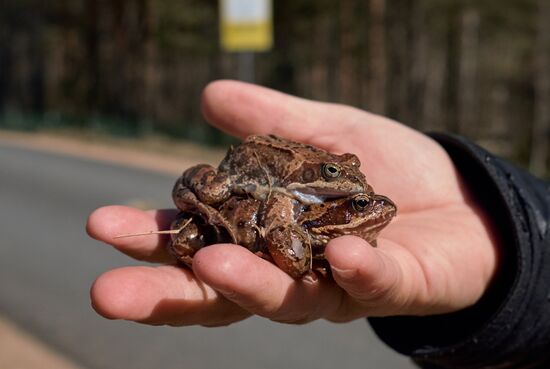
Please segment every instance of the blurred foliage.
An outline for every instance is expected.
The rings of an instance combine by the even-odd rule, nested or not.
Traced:
[[[257,83],[309,98],[345,103],[387,115],[419,129],[452,131],[472,137],[501,154],[525,163],[529,160],[535,107],[538,102],[535,81],[544,78],[544,73],[534,67],[538,29],[536,18],[542,0],[465,1],[461,0],[343,0],[338,2],[326,0],[274,0],[275,47],[272,51],[257,55],[255,77]],[[212,79],[238,77],[238,56],[220,51],[218,37],[218,2],[214,0],[63,0],[52,2],[33,0],[3,0],[0,5],[0,125],[34,130],[43,126],[69,126],[100,130],[113,134],[135,135],[160,133],[212,143],[227,143],[228,138],[206,125],[200,114],[200,91]]]

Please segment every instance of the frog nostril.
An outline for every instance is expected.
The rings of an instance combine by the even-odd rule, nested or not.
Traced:
[[[382,195],[377,195],[376,199],[374,201],[374,205],[377,206],[381,207],[392,208],[397,209],[397,208],[394,202],[388,198]]]

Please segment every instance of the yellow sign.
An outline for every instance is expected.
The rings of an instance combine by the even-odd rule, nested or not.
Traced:
[[[235,52],[246,51],[266,51],[270,49],[273,43],[272,8],[272,0],[220,0],[220,35],[222,47],[227,51]]]

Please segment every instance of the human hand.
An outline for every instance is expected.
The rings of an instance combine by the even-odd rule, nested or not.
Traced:
[[[335,239],[328,243],[325,254],[332,268],[334,280],[326,278],[295,280],[269,262],[236,245],[215,245],[204,248],[195,254],[192,271],[171,265],[120,268],[105,273],[96,280],[91,291],[92,305],[102,315],[109,318],[133,320],[149,324],[189,325],[194,324],[212,326],[229,324],[255,314],[280,322],[303,323],[322,318],[342,322],[366,316],[427,315],[455,311],[474,304],[484,293],[495,273],[498,256],[497,242],[489,219],[473,200],[445,151],[432,139],[391,120],[346,106],[308,101],[249,84],[220,80],[209,85],[203,93],[203,113],[210,123],[231,134],[242,137],[252,134],[274,134],[321,147],[335,153],[351,152],[358,155],[369,182],[377,193],[389,196],[398,205],[398,216],[381,232],[376,249],[360,238],[348,236]],[[168,228],[175,211],[142,211],[126,207],[113,206],[98,209],[90,215],[87,226],[90,235],[137,259],[169,264],[172,260],[165,250],[166,236],[113,239],[118,234]]]

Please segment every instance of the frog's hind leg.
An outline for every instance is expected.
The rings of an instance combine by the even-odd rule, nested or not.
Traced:
[[[299,278],[312,269],[312,254],[311,243],[308,235],[299,227],[287,224],[287,225],[276,227],[268,231],[266,235],[266,244],[272,259],[278,267],[290,275],[294,278]]]
[[[277,266],[290,275],[295,278],[299,278],[311,269],[312,257],[312,249],[310,237],[305,230],[296,223],[296,209],[298,205],[295,200],[287,196],[277,193],[273,193],[271,197],[267,200],[262,220],[265,228],[265,243],[270,254]]]
[[[206,164],[200,164],[187,169],[183,173],[176,183],[173,190],[173,197],[176,199],[178,191],[185,187],[189,188],[198,198],[202,202],[209,205],[213,205],[218,204],[228,199],[231,194],[231,188],[230,181],[225,173],[221,173],[215,168]]]

